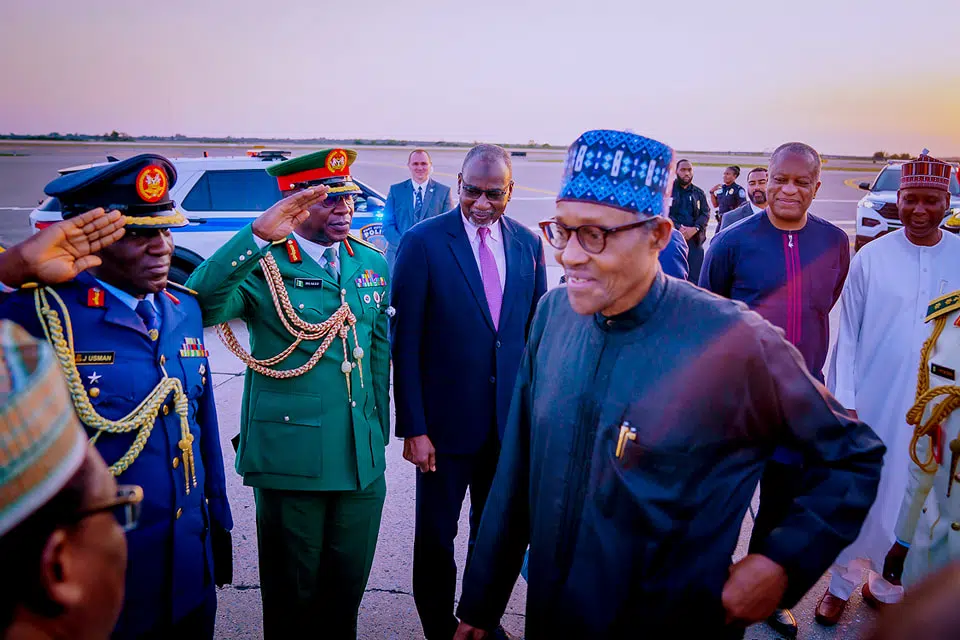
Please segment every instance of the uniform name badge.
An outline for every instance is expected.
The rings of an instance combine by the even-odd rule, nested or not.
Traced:
[[[295,288],[322,288],[324,282],[320,279],[314,279],[296,278],[294,281]]]

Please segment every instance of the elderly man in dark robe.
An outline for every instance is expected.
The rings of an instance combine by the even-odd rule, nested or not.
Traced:
[[[567,284],[545,295],[535,316],[518,378],[496,477],[486,505],[458,611],[461,622],[457,638],[481,638],[498,625],[529,545],[526,639],[571,638],[680,637],[685,631],[713,638],[742,638],[746,625],[766,619],[777,607],[792,607],[820,577],[841,550],[856,537],[876,493],[885,447],[868,426],[851,417],[807,370],[800,354],[775,327],[743,305],[663,275],[656,256],[669,240],[671,223],[663,215],[674,172],[672,149],[656,141],[619,131],[587,131],[570,147],[554,219],[540,224],[567,276]],[[778,446],[788,446],[804,456],[798,493],[780,521],[744,559],[732,563],[741,523],[766,462]],[[703,331],[681,331],[695,317]]]

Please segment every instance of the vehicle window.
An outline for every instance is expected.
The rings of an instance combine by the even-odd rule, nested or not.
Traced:
[[[281,197],[276,178],[259,169],[250,170],[208,170],[197,182],[183,201],[183,208],[190,211],[264,211],[278,201]]]
[[[901,173],[899,168],[886,168],[881,171],[876,180],[871,190],[874,191],[898,191]]]
[[[886,168],[879,174],[871,191],[898,191],[901,175],[901,170],[898,166],[897,168]],[[952,196],[960,196],[960,183],[958,183],[956,171],[952,171],[950,180],[949,189]]]

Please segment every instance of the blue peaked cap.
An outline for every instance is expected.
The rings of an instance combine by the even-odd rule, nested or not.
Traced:
[[[649,216],[664,215],[674,176],[674,153],[672,148],[660,142],[633,133],[611,130],[592,130],[584,133],[570,146],[566,157],[562,181],[557,201],[571,201],[595,203]]]

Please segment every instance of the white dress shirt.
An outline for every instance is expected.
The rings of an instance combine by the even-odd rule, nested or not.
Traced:
[[[416,209],[416,194],[418,188],[422,188],[423,201],[425,203],[428,191],[429,177],[425,183],[419,184],[412,178],[411,178],[413,198],[412,200],[414,212]]]
[[[506,270],[505,253],[502,232],[501,223],[498,219],[496,224],[489,226],[490,233],[487,237],[486,241],[493,254],[497,268],[502,292],[505,292],[505,280]],[[482,276],[479,253],[480,245],[479,228],[461,214],[461,219],[464,225],[478,268]]]
[[[763,207],[759,207],[756,205],[751,201],[750,200],[750,205],[754,214],[759,213],[765,210],[765,208]]]

